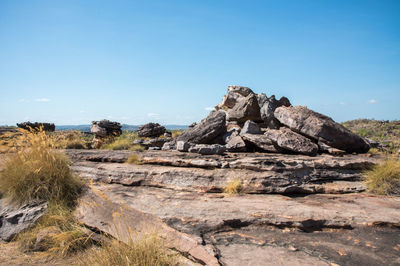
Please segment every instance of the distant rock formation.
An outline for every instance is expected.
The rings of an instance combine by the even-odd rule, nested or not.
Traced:
[[[139,127],[137,133],[139,137],[146,137],[155,138],[159,137],[165,133],[166,133],[166,128],[157,123],[149,123]]]
[[[115,137],[120,136],[122,133],[122,126],[120,123],[107,120],[103,120],[99,121],[93,121],[90,130],[91,133],[95,135],[93,139],[93,148],[100,148],[103,143],[104,143],[105,139],[111,139]]]
[[[45,131],[50,132],[54,132],[55,130],[55,124],[53,123],[33,122],[35,123],[29,122],[17,123],[17,125],[18,127],[26,130],[38,130],[41,128]]]
[[[214,144],[224,145],[228,152],[252,151],[314,155],[325,152],[337,154],[342,152],[353,153],[367,153],[371,145],[367,141],[326,116],[311,110],[304,106],[292,106],[288,98],[284,97],[277,100],[274,95],[269,97],[265,94],[255,94],[250,88],[239,86],[228,86],[228,91],[222,100],[209,115],[198,124],[193,124],[177,138],[179,145],[178,150],[200,153],[200,149],[186,148],[201,144],[202,150],[207,150],[208,155],[214,152],[219,155],[224,149],[216,149]],[[162,149],[177,148],[176,145],[167,145]]]

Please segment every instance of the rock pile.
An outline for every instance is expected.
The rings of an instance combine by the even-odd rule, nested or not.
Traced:
[[[55,130],[55,125],[54,123],[50,123],[34,122],[34,123],[27,121],[29,122],[17,123],[17,125],[18,127],[26,130],[38,130],[41,128],[45,131],[50,132],[54,132]]]
[[[95,148],[99,148],[103,144],[106,139],[112,139],[122,134],[122,126],[120,123],[107,120],[102,120],[100,121],[93,121],[90,130],[91,133],[95,135],[94,139],[93,140],[93,147]]]
[[[177,138],[176,143],[166,143],[162,149],[176,149],[180,151],[198,152],[208,154],[212,153],[219,154],[226,150],[230,152],[258,151],[265,152],[313,155],[324,152],[333,153],[366,153],[370,147],[369,142],[335,122],[331,118],[311,110],[304,106],[292,106],[288,98],[284,97],[277,100],[274,95],[268,97],[264,94],[255,94],[250,88],[238,86],[229,86],[228,91],[222,100],[209,115],[198,124],[194,124],[190,127]]]
[[[166,133],[166,128],[157,123],[149,123],[139,127],[137,133],[139,137],[151,137],[149,138],[159,137],[165,133]]]

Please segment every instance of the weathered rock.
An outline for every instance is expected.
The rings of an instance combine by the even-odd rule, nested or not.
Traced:
[[[225,143],[225,144],[229,142],[233,137],[239,136],[241,129],[239,128],[232,128],[228,130],[227,131],[223,136],[222,139],[223,139],[223,143]]]
[[[18,127],[26,130],[38,130],[41,128],[45,131],[51,132],[55,131],[55,124],[53,123],[33,122],[35,123],[29,122],[17,123],[17,125]]]
[[[187,127],[192,128],[196,126],[197,124],[198,123],[194,122]]]
[[[74,214],[78,221],[90,227],[110,235],[125,243],[129,243],[146,235],[147,234],[157,232],[164,241],[167,247],[178,251],[183,254],[189,254],[194,260],[207,265],[219,265],[217,259],[211,249],[204,246],[193,237],[187,234],[178,231],[170,227],[159,218],[152,214],[148,214],[148,211],[143,212],[114,202],[105,196],[105,193],[93,187],[92,189],[88,189],[80,200]]]
[[[321,142],[318,143],[318,144],[320,152],[328,153],[334,155],[343,155],[347,153],[345,151],[330,147],[330,146],[325,144]]]
[[[269,129],[264,134],[275,144],[281,148],[295,153],[298,153],[312,156],[317,154],[318,150],[318,145],[314,143],[309,139],[299,134],[292,131],[288,128],[282,126],[279,130]]]
[[[225,123],[226,121],[226,115],[224,111],[212,111],[207,118],[203,119],[199,124],[191,128],[186,129],[177,139],[177,141],[183,141],[192,143],[197,144],[209,144],[213,143],[218,142],[218,138],[222,136],[226,131]]]
[[[183,141],[177,141],[176,145],[176,149],[181,152],[187,152],[189,149],[191,145],[187,142]]]
[[[243,99],[249,95],[254,94],[252,90],[246,87],[238,86],[228,86],[228,91],[227,93],[224,97],[222,101],[218,106],[217,104],[217,109],[230,109],[234,107],[236,103]]]
[[[54,244],[53,240],[55,236],[61,233],[61,231],[58,227],[54,226],[49,226],[51,227],[46,227],[41,230],[36,234],[36,238],[35,242],[33,246],[33,251],[45,251],[52,247]]]
[[[226,150],[227,149],[223,146],[218,144],[197,144],[193,146],[191,146],[188,150],[189,152],[194,153],[198,153],[204,155],[223,154]]]
[[[34,225],[35,222],[44,214],[47,209],[47,203],[40,203],[34,202],[26,204],[22,206],[14,206],[7,203],[6,199],[0,199],[0,238],[5,241],[10,241],[15,235],[28,228]]]
[[[176,139],[173,140],[165,143],[164,144],[162,147],[162,150],[174,150],[176,147]]]
[[[268,136],[260,134],[241,134],[241,136],[245,142],[249,144],[250,149],[254,147],[257,149],[255,150],[260,150],[274,153],[281,152],[281,149],[275,144],[272,141]]]
[[[269,98],[264,94],[260,94],[258,97],[258,102],[260,107],[260,111],[261,117],[267,127],[268,128],[273,129],[277,129],[281,126],[280,125],[279,121],[274,117],[274,113],[275,109],[281,106],[291,106],[290,101],[285,97],[281,97],[280,101],[276,100],[276,99],[274,95],[270,96]]]
[[[137,133],[139,137],[158,137],[162,135],[166,132],[166,128],[157,123],[149,123],[139,127]]]
[[[238,135],[231,137],[227,142],[225,146],[228,152],[245,152],[246,150],[246,145],[242,138]]]
[[[250,120],[246,121],[242,129],[241,130],[240,134],[263,134],[263,133],[258,125],[254,122]]]
[[[170,138],[172,137],[172,132],[168,131],[163,134],[165,136],[163,137]]]
[[[357,153],[364,153],[369,150],[369,146],[367,142],[341,125],[334,122],[331,118],[313,111],[303,106],[296,106],[294,107],[280,107],[275,110],[274,115],[280,122],[294,131],[324,143],[332,147],[343,150],[350,153],[356,152]]]
[[[260,112],[260,108],[258,104],[257,98],[255,94],[249,94],[248,96],[238,101],[233,108],[228,110],[227,113],[227,120],[230,121],[236,121],[239,123],[243,123],[247,121],[247,120],[260,121],[261,119]]]
[[[157,138],[153,138],[144,140],[140,145],[142,145],[146,147],[147,148],[153,147],[157,147],[162,148],[165,143],[172,141],[172,139],[170,138],[163,138],[159,137]]]
[[[98,137],[102,138],[107,137],[113,137],[118,136],[122,134],[122,126],[120,123],[107,120],[102,120],[100,121],[92,121],[92,125],[90,131]]]

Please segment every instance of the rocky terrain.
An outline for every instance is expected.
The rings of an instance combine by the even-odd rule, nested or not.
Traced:
[[[63,151],[71,160],[71,169],[88,184],[74,213],[79,222],[96,232],[101,232],[125,242],[133,230],[138,238],[146,232],[157,231],[165,241],[166,246],[184,256],[183,265],[400,265],[400,197],[378,196],[368,193],[362,179],[362,172],[379,162],[379,157],[366,154],[372,143],[345,128],[328,117],[301,106],[292,106],[288,98],[255,94],[250,88],[229,85],[227,95],[205,119],[191,126],[176,138],[159,124],[150,123],[140,127],[137,133],[143,139],[136,139],[133,145],[141,145],[146,151],[67,149]],[[47,207],[41,201],[20,207],[10,207],[3,199],[0,203],[0,237],[8,241],[19,231],[32,225]],[[99,141],[121,134],[120,123],[103,120],[92,123],[92,132]],[[228,193],[231,186],[236,193]]]

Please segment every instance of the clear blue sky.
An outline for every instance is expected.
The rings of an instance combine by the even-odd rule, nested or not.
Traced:
[[[14,124],[25,120],[54,122],[58,124],[86,124],[94,120],[105,118],[131,124],[141,124],[151,121],[170,124],[188,124],[207,116],[209,108],[220,102],[229,84],[248,86],[256,92],[264,92],[268,95],[286,96],[296,105],[305,105],[338,121],[360,118],[400,119],[400,1],[369,0],[351,1],[306,0],[280,1],[234,1],[230,0],[168,1],[164,0],[152,1],[48,0],[0,0],[0,124]]]

